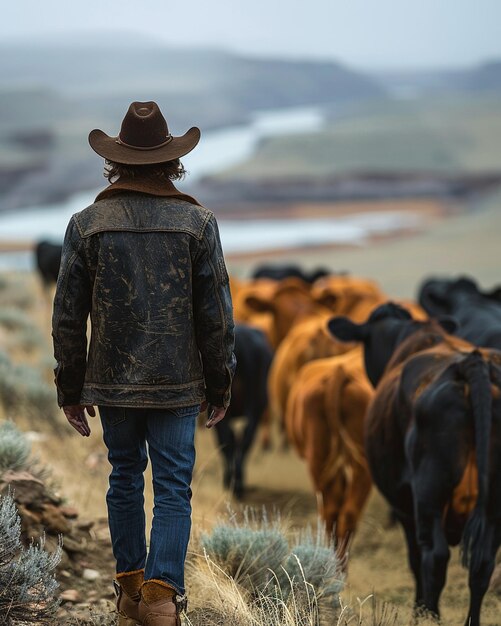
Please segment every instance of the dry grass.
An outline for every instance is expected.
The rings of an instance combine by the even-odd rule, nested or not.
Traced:
[[[341,601],[348,606],[343,615],[349,624],[384,624],[402,626],[412,623],[413,579],[408,569],[404,537],[399,527],[388,527],[388,510],[381,496],[374,491],[371,497],[358,534],[352,546],[346,587],[341,594]],[[257,448],[252,455],[249,466],[249,491],[244,503],[251,506],[266,505],[269,510],[278,509],[284,518],[289,518],[292,529],[315,524],[317,512],[306,469],[293,453],[276,450],[265,454]],[[50,461],[61,484],[61,491],[79,507],[85,517],[106,517],[105,495],[108,469],[106,459],[94,470],[86,469],[85,460],[90,452],[103,452],[98,426],[89,441],[75,435],[65,439],[64,444],[51,440],[45,444],[35,444],[39,455]],[[222,489],[222,471],[210,431],[201,430],[197,434],[198,455],[194,483],[192,553],[200,554],[197,547],[200,534],[214,526],[226,511],[229,494]],[[461,567],[458,550],[454,548],[448,572],[448,583],[444,591],[441,603],[444,626],[456,626],[465,620],[468,602],[467,572]],[[398,621],[373,621],[372,601],[366,601],[360,609],[363,621],[358,621],[359,603],[372,594],[381,602],[387,602],[398,610]],[[500,626],[501,598],[489,591],[484,601],[483,626]],[[197,576],[192,576],[191,569],[188,578],[191,602],[213,592],[212,586]],[[151,481],[147,478],[146,493],[146,505],[150,510],[152,505]],[[228,582],[222,583],[229,593],[232,588]],[[425,620],[422,624],[433,623]]]
[[[194,567],[189,569],[192,589],[190,596],[195,598],[194,606],[186,622],[193,626],[281,626],[317,626],[319,622],[317,597],[313,588],[305,580],[287,593],[281,587],[273,588],[271,584],[268,589],[263,589],[254,593],[240,585],[220,567],[205,554],[196,560]]]

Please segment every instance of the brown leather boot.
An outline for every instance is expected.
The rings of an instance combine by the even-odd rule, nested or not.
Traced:
[[[139,604],[139,617],[143,626],[181,626],[181,622],[179,614],[184,607],[185,602],[179,601],[175,590],[166,583],[160,580],[148,580],[141,586],[141,598]]]
[[[139,612],[140,590],[144,580],[144,570],[135,571],[116,574],[115,589],[117,596],[117,604],[118,626],[135,626],[141,623],[139,619]]]

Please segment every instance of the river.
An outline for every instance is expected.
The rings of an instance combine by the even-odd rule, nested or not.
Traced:
[[[243,253],[272,249],[331,243],[345,243],[362,244],[372,234],[416,226],[418,215],[390,213],[359,214],[349,217],[326,219],[248,220],[243,227],[242,221],[220,220],[221,237],[225,253]],[[202,176],[218,172],[244,160],[252,154],[259,141],[267,137],[290,133],[309,132],[321,129],[324,123],[322,112],[317,108],[296,108],[292,109],[265,111],[256,114],[248,124],[205,133],[199,146],[182,160],[189,173],[189,180],[194,182]],[[28,208],[0,216],[0,242],[49,240],[61,241],[67,224],[72,214],[91,204],[98,190],[72,195],[65,203]],[[32,255],[26,252],[14,253],[0,253],[0,269],[32,269]],[[189,192],[189,184],[184,187]]]

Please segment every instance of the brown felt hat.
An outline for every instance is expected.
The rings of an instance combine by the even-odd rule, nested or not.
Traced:
[[[170,135],[167,123],[158,106],[155,102],[132,102],[122,122],[120,133],[117,137],[111,137],[99,129],[92,130],[89,135],[89,144],[95,152],[106,159],[117,163],[130,165],[155,164],[172,160],[183,156],[190,152],[197,144],[200,138],[200,130],[196,127],[191,128],[183,135],[178,137]]]

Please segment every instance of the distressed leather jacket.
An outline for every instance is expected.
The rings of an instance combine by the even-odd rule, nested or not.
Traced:
[[[114,194],[100,194],[96,202],[71,218],[66,232],[54,304],[53,321],[54,352],[57,363],[55,374],[59,406],[85,404],[137,407],[168,408],[194,405],[206,399],[216,406],[229,406],[230,388],[235,366],[234,347],[234,327],[229,282],[214,214],[180,193],[161,196],[120,188]],[[87,322],[89,314],[91,321],[90,345],[87,353]]]

